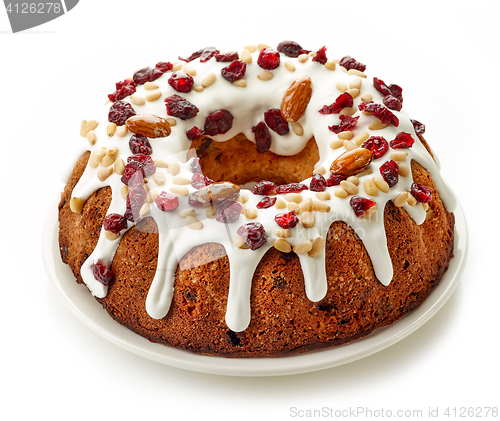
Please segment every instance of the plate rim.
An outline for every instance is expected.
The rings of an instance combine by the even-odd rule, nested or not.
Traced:
[[[392,324],[378,329],[365,337],[340,346],[284,357],[230,358],[202,355],[151,342],[121,325],[111,318],[108,314],[83,285],[76,283],[69,267],[59,258],[57,202],[47,211],[42,232],[42,253],[45,270],[66,306],[81,322],[100,336],[118,346],[141,357],[169,366],[207,374],[250,377],[292,375],[322,370],[346,364],[372,355],[398,342],[418,329],[434,316],[450,298],[457,286],[466,263],[468,251],[468,230],[462,207],[458,201],[454,211],[455,219],[454,255],[446,272],[438,285],[421,305]]]

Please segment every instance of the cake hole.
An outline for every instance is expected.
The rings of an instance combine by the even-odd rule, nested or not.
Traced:
[[[310,139],[302,151],[292,156],[280,156],[270,151],[263,153],[258,153],[255,144],[246,138],[242,133],[224,142],[216,142],[207,137],[202,137],[192,142],[188,158],[195,155],[199,157],[203,174],[215,181],[229,181],[235,184],[246,187],[250,184],[263,180],[271,181],[279,185],[299,182],[310,177],[319,158],[319,151],[314,138]]]

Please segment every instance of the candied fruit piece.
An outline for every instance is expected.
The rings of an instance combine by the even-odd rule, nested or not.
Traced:
[[[280,65],[280,53],[276,50],[269,48],[265,48],[260,51],[257,61],[257,64],[262,68],[266,70],[272,70],[276,68]]]
[[[114,123],[118,126],[122,126],[126,123],[127,119],[135,115],[136,115],[135,111],[132,106],[128,103],[121,101],[115,101],[111,106],[108,115],[108,121]]]
[[[354,69],[363,72],[366,70],[366,65],[365,65],[351,57],[352,56],[346,56],[341,59],[339,64],[348,70]]]
[[[173,73],[171,77],[169,78],[168,82],[175,90],[179,92],[186,93],[190,92],[193,87],[194,83],[194,79],[189,75],[179,71]]]
[[[357,196],[353,196],[350,200],[350,204],[355,213],[357,217],[361,217],[362,216],[371,208],[377,204],[373,201],[369,199]]]
[[[206,186],[214,183],[215,182],[211,179],[205,176],[200,173],[195,173],[192,178],[191,180],[191,184],[194,188],[199,189]]]
[[[289,131],[289,124],[281,114],[280,110],[276,108],[272,108],[274,109],[270,109],[264,113],[264,118],[265,122],[271,130],[275,131],[280,136],[287,134]]]
[[[319,110],[320,113],[326,115],[337,113],[340,113],[344,108],[353,106],[353,97],[349,93],[345,92],[337,97],[334,103],[329,106],[325,105],[323,108]]]
[[[425,132],[425,125],[417,120],[411,119],[411,121],[414,127],[415,131],[418,136],[422,136]]]
[[[308,188],[305,184],[299,183],[290,183],[285,185],[281,185],[276,189],[277,194],[295,193],[300,192],[304,190],[307,190]]]
[[[184,98],[175,94],[165,98],[167,114],[181,119],[183,120],[187,120],[195,117],[200,110],[193,104]]]
[[[105,231],[108,231],[114,234],[117,234],[128,227],[126,218],[119,214],[115,213],[110,213],[104,218],[103,225]]]
[[[364,102],[359,105],[359,110],[367,112],[380,119],[381,123],[390,124],[395,127],[399,127],[399,120],[388,108],[381,104],[377,104],[372,101]]]
[[[213,112],[206,117],[204,129],[204,134],[211,136],[220,134],[224,134],[231,129],[233,121],[233,117],[231,113],[225,109],[221,109]]]
[[[413,183],[411,187],[411,193],[415,198],[418,202],[425,203],[429,203],[432,199],[432,190],[429,188],[421,184],[415,183]]]
[[[136,85],[134,81],[129,79],[124,80],[124,81],[116,83],[116,91],[113,93],[108,95],[109,100],[113,102],[123,99],[128,96],[136,92]]]
[[[333,125],[328,127],[330,131],[331,131],[337,134],[343,131],[347,131],[356,126],[359,119],[359,116],[353,117],[349,115],[340,115],[339,117],[341,121],[339,125]]]
[[[219,53],[219,49],[218,51],[215,47],[206,47],[204,48],[199,50],[190,55],[188,58],[183,58],[179,57],[179,59],[183,61],[188,62],[192,61],[198,58],[200,58],[200,62],[206,62],[216,54]]]
[[[155,203],[159,209],[165,212],[173,212],[178,208],[179,204],[179,200],[177,196],[173,194],[162,191],[155,199]]]
[[[159,77],[163,75],[162,71],[156,68],[147,67],[142,69],[141,69],[134,73],[133,78],[134,82],[138,85],[142,85],[146,83],[147,82],[151,82],[159,78]]]
[[[126,204],[126,210],[124,214],[124,217],[131,222],[136,223],[140,218],[140,210],[146,201],[147,194],[142,184],[138,184],[132,186],[129,190],[127,197]],[[132,185],[132,183],[128,186]]]
[[[145,135],[139,134],[135,134],[130,137],[129,143],[129,148],[133,154],[137,154],[152,155],[153,151],[152,147],[148,139]]]
[[[401,101],[392,95],[388,95],[383,98],[383,104],[388,108],[392,110],[399,111],[402,109],[402,105]]]
[[[150,156],[143,154],[137,154],[131,156],[127,158],[127,163],[125,166],[125,171],[121,178],[121,180],[124,184],[128,185],[130,184],[130,180],[135,173],[139,171],[139,176],[143,178],[152,175],[156,170],[156,166]]]
[[[239,56],[237,52],[232,52],[234,53],[224,53],[220,54],[220,53],[215,54],[215,58],[217,62],[230,62],[234,60],[238,60],[239,58]]]
[[[399,86],[394,84],[392,84],[388,86],[393,96],[398,99],[402,104],[403,102],[403,98],[402,93],[403,89]]]
[[[228,199],[217,205],[215,212],[215,218],[218,222],[225,223],[232,223],[238,220],[241,213],[242,208],[241,204],[230,199]]]
[[[257,148],[258,153],[263,153],[267,152],[270,148],[271,144],[271,136],[268,128],[264,122],[261,122],[252,128],[252,131],[255,135],[255,141]]]
[[[270,181],[262,180],[255,184],[253,188],[253,194],[256,195],[274,195],[277,193],[277,189],[278,187],[275,183]]]
[[[297,42],[286,40],[288,41],[283,41],[278,44],[277,49],[279,52],[285,54],[286,56],[295,58],[302,54],[306,54],[310,52],[308,50],[304,50]]]
[[[311,182],[309,188],[312,191],[317,192],[321,192],[325,190],[327,186],[327,182],[326,179],[320,174],[317,173],[313,174]]]
[[[250,249],[254,251],[258,249],[264,245],[267,241],[267,234],[262,224],[258,222],[253,222],[243,225],[237,229],[237,234],[242,237],[245,243]]]
[[[392,93],[388,86],[385,83],[385,82],[380,79],[376,77],[374,77],[373,80],[373,84],[376,89],[383,95],[385,96],[390,95],[392,95]]]
[[[319,50],[317,51],[315,56],[312,59],[313,62],[318,62],[322,64],[325,64],[327,61],[326,52],[327,48],[324,46]]]
[[[172,70],[173,66],[173,64],[169,62],[160,62],[156,64],[155,68],[160,71],[160,72],[165,73],[168,71]]]
[[[245,75],[246,67],[246,63],[242,61],[237,60],[234,61],[228,66],[221,69],[221,74],[227,81],[232,82],[241,79]]]
[[[388,150],[389,146],[387,141],[383,137],[379,136],[371,136],[360,146],[364,148],[369,149],[372,153],[373,159],[377,159],[383,156]]]
[[[203,130],[202,130],[195,126],[193,128],[189,129],[186,133],[187,136],[189,140],[193,140],[192,141],[197,139],[206,134],[205,133]]]
[[[331,187],[333,186],[340,185],[340,182],[345,180],[349,177],[348,176],[334,173],[331,173],[329,177],[326,180],[327,187]]]
[[[114,274],[107,266],[98,261],[97,263],[91,265],[91,269],[93,273],[95,279],[101,283],[106,286],[109,286],[110,283],[113,278]]]
[[[264,197],[262,200],[257,203],[256,208],[259,209],[265,209],[270,207],[274,205],[277,199],[275,198],[277,197]]]
[[[294,210],[290,211],[291,212],[276,215],[275,220],[280,227],[286,229],[291,229],[295,227],[298,223],[299,221],[297,214]]]
[[[390,142],[390,144],[391,148],[396,149],[406,149],[411,148],[414,142],[414,140],[410,134],[405,132],[401,132],[397,134],[395,139]]]
[[[394,187],[398,183],[399,177],[398,171],[399,167],[397,163],[393,160],[389,160],[384,163],[380,168],[380,172],[383,178],[387,183],[390,187]]]

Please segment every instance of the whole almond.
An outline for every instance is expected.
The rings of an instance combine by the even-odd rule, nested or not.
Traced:
[[[330,172],[346,176],[351,176],[361,172],[368,167],[372,160],[372,154],[370,150],[363,148],[355,148],[346,152],[341,155],[331,164],[330,168]]]
[[[126,121],[126,125],[128,129],[132,132],[136,134],[141,134],[146,136],[149,138],[154,138],[165,137],[169,136],[171,132],[170,125],[167,120],[161,117],[151,114],[138,114],[131,117]]]
[[[234,198],[240,191],[240,187],[230,182],[225,181],[211,184],[202,188],[198,191],[195,194],[196,199],[200,202],[207,206],[213,204],[217,205],[228,199]]]
[[[312,95],[312,84],[311,79],[307,76],[302,76],[295,80],[286,91],[281,104],[280,110],[283,117],[289,122],[297,122],[304,114]]]

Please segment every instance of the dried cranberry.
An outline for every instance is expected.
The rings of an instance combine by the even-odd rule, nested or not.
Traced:
[[[245,74],[246,68],[246,62],[235,60],[228,66],[221,69],[221,74],[228,82],[233,82],[242,78]]]
[[[335,186],[340,184],[340,182],[346,180],[348,177],[344,175],[339,174],[331,173],[327,180],[326,179],[327,187],[330,187]]]
[[[394,96],[397,99],[402,103],[403,103],[403,99],[402,92],[403,89],[399,86],[394,84],[388,85],[393,97]]]
[[[293,57],[295,58],[302,54],[306,54],[310,52],[307,50],[302,49],[302,48],[297,42],[291,41],[283,41],[278,44],[277,49],[279,52],[284,54],[289,57]]]
[[[277,194],[282,194],[296,192],[300,192],[304,190],[307,190],[308,188],[305,184],[299,183],[288,183],[290,184],[282,185],[278,186],[277,191],[276,189]]]
[[[394,125],[392,126],[399,127],[399,120],[388,108],[383,105],[375,103],[371,101],[369,102],[363,102],[358,106],[359,110],[368,112],[380,119],[382,123],[389,124]]]
[[[250,249],[254,251],[258,249],[264,245],[267,241],[267,234],[262,224],[257,222],[251,222],[253,223],[248,223],[238,228],[237,233],[239,235],[243,238],[245,243]]]
[[[186,134],[189,140],[193,141],[196,140],[202,136],[205,135],[205,132],[197,127],[195,126],[187,131]]]
[[[270,148],[271,144],[271,136],[268,128],[264,122],[261,122],[252,128],[252,131],[255,135],[255,141],[257,148],[258,153],[263,153],[267,152]]]
[[[312,191],[317,192],[321,192],[325,190],[327,186],[327,184],[326,179],[320,174],[317,173],[313,174],[311,182],[309,188]]]
[[[133,154],[139,154],[152,155],[153,151],[152,147],[148,139],[145,135],[139,134],[135,134],[130,137],[129,143],[129,148]]]
[[[270,207],[274,205],[277,199],[275,198],[277,197],[264,197],[262,200],[257,203],[256,208],[259,209],[265,209]]]
[[[197,173],[202,173],[200,158],[196,157],[194,157],[190,165],[191,171],[196,174]]]
[[[199,189],[206,186],[214,183],[215,182],[211,179],[205,176],[200,173],[195,173],[192,178],[191,180],[191,184],[194,188]]]
[[[269,48],[260,50],[259,56],[257,60],[257,64],[262,68],[268,70],[272,70],[278,67],[280,63],[280,53],[276,50]]]
[[[421,184],[415,183],[413,183],[411,187],[411,193],[415,198],[418,202],[425,203],[429,203],[432,199],[432,190],[429,188]]]
[[[179,95],[174,94],[166,98],[165,99],[167,114],[171,116],[177,117],[183,120],[191,119],[195,117],[200,110],[193,104]]]
[[[345,92],[337,97],[334,103],[329,106],[325,105],[322,109],[319,110],[320,113],[325,115],[337,113],[340,113],[341,110],[347,107],[353,107],[353,97],[349,93]]]
[[[179,201],[178,196],[162,191],[155,199],[155,203],[159,209],[165,212],[171,212],[177,209],[179,205]]]
[[[173,66],[173,64],[169,62],[160,62],[156,64],[155,68],[163,73],[165,73],[168,71],[172,70]]]
[[[315,56],[312,59],[313,62],[320,62],[318,63],[324,64],[327,62],[326,51],[327,48],[324,46],[319,50],[317,51]]]
[[[370,150],[372,154],[373,159],[377,159],[383,156],[388,150],[389,146],[387,141],[383,137],[379,136],[370,136],[360,147]]]
[[[391,95],[388,95],[383,98],[383,104],[388,108],[392,110],[399,111],[402,109],[402,104],[400,100],[395,97]]]
[[[179,57],[179,59],[184,61],[189,62],[196,59],[196,58],[200,58],[200,62],[205,62],[209,60],[211,57],[220,52],[214,47],[207,47],[197,51],[192,54],[187,58],[183,58]]]
[[[363,64],[353,58],[349,56],[346,56],[341,59],[339,64],[348,70],[353,69],[358,70],[362,72],[364,72],[367,66]]]
[[[291,212],[276,215],[275,220],[280,227],[286,229],[291,229],[293,228],[298,224],[299,220],[297,215],[295,211],[292,210]]]
[[[255,184],[253,188],[253,194],[256,195],[275,195],[277,191],[277,185],[274,183],[270,181],[262,180]]]
[[[108,95],[109,100],[113,102],[123,99],[128,96],[136,92],[136,86],[134,81],[128,79],[121,82],[116,83],[116,91],[113,93]]]
[[[169,78],[168,82],[176,91],[186,93],[190,92],[194,84],[194,80],[191,76],[179,71],[173,73],[171,77]]]
[[[284,118],[281,114],[279,109],[274,108],[270,109],[264,113],[264,118],[265,122],[271,130],[275,131],[279,135],[286,135],[289,131],[289,124]]]
[[[113,278],[114,275],[112,271],[106,266],[100,262],[99,261],[96,263],[91,265],[91,268],[95,279],[101,283],[106,286],[109,286],[110,283]]]
[[[127,158],[127,163],[125,166],[125,171],[122,176],[121,180],[124,184],[129,185],[130,179],[137,171],[139,174],[142,178],[152,175],[156,170],[156,166],[150,156],[143,154],[137,154],[131,156]]]
[[[374,77],[373,80],[373,84],[376,89],[383,95],[385,96],[390,95],[392,95],[392,93],[388,86],[385,83],[385,82],[378,78]]]
[[[398,172],[399,168],[398,164],[394,161],[390,160],[386,162],[380,167],[380,172],[384,180],[388,183],[389,187],[394,187],[398,182],[399,176]]]
[[[136,185],[129,189],[126,202],[126,210],[123,216],[128,220],[134,223],[140,220],[140,210],[145,203],[147,194],[141,183],[140,185]]]
[[[373,201],[369,199],[364,198],[357,196],[353,196],[350,200],[350,204],[354,211],[357,217],[361,217],[367,211],[371,208],[377,204]]]
[[[108,231],[114,234],[118,234],[122,230],[127,228],[127,220],[122,215],[115,213],[110,213],[104,218],[103,225],[105,231]]]
[[[146,83],[147,82],[151,82],[157,79],[164,74],[163,73],[162,71],[156,68],[146,67],[134,73],[133,78],[134,82],[138,85],[142,85]]]
[[[217,62],[230,62],[234,60],[238,60],[239,58],[239,56],[237,52],[232,52],[234,53],[225,53],[221,54],[219,53],[215,54],[215,58]]]
[[[121,101],[115,101],[111,106],[108,115],[108,120],[113,123],[114,123],[118,126],[122,126],[126,123],[127,119],[135,115],[136,114],[132,106],[128,103]]]
[[[222,109],[213,112],[206,117],[204,129],[204,134],[211,136],[220,134],[224,134],[231,129],[233,120],[234,118],[230,112],[226,110]]]
[[[232,223],[238,220],[241,213],[242,208],[241,204],[230,199],[228,199],[218,205],[217,206],[215,212],[215,218],[218,222],[225,223]]]
[[[355,117],[353,117],[349,115],[340,115],[339,117],[341,121],[339,125],[333,125],[328,127],[330,131],[331,131],[338,134],[340,132],[349,130],[357,125],[358,119],[359,121],[359,116]]]
[[[411,121],[414,127],[415,131],[418,136],[422,136],[425,132],[425,125],[416,120],[412,119],[411,120]]]
[[[414,142],[414,140],[410,134],[403,132],[401,132],[397,134],[395,139],[390,142],[390,144],[391,148],[396,149],[404,149],[411,148]]]

